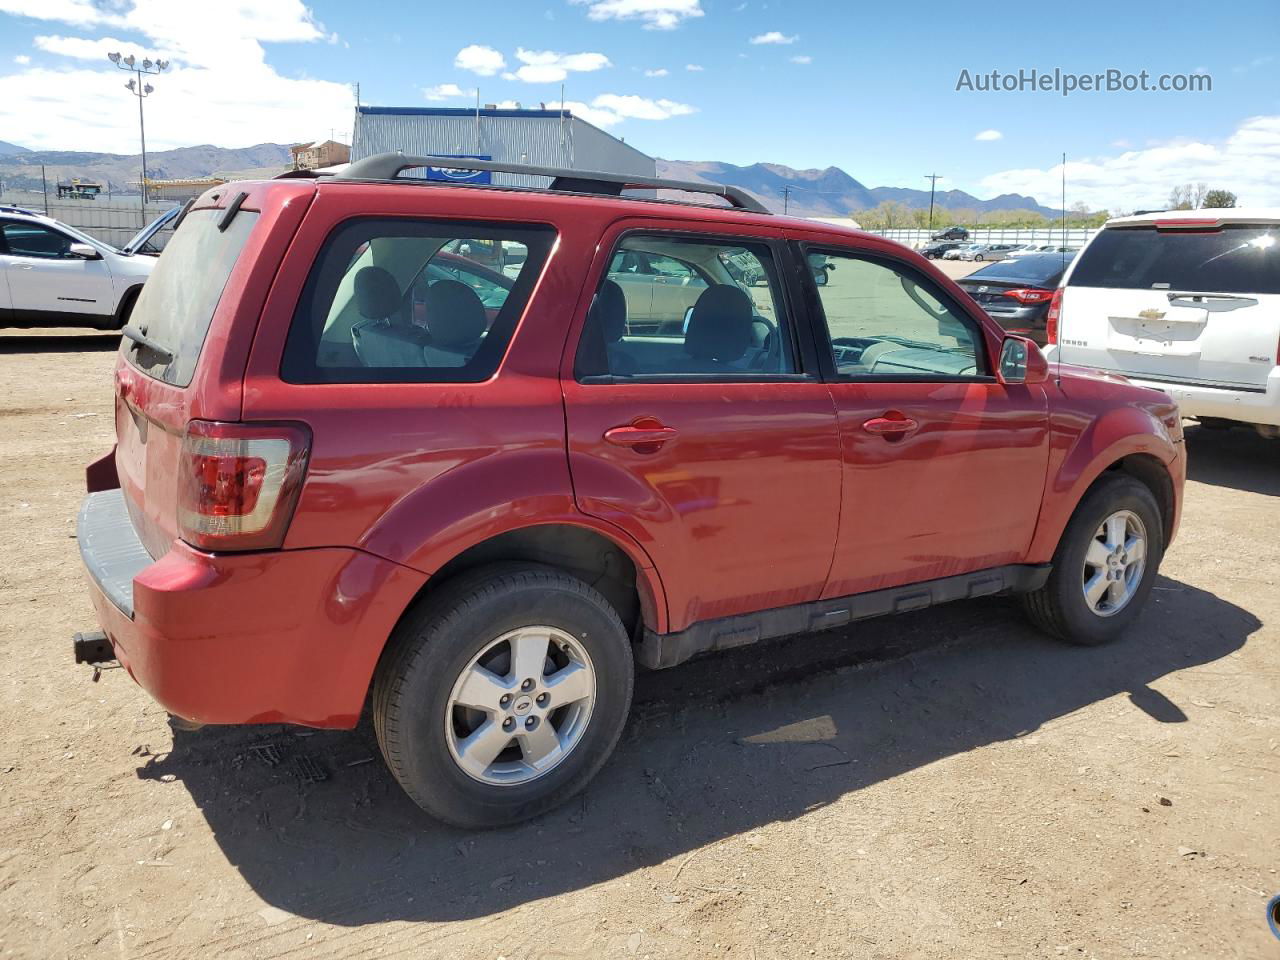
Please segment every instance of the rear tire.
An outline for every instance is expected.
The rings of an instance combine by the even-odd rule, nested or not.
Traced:
[[[388,767],[409,796],[432,817],[465,828],[489,828],[517,822],[546,812],[579,792],[609,758],[625,725],[632,694],[635,664],[628,635],[616,612],[603,596],[584,582],[555,568],[533,564],[512,564],[471,570],[422,600],[397,629],[375,679],[373,697],[374,729]]]
[[[1163,553],[1163,525],[1159,509],[1151,490],[1129,474],[1112,473],[1099,480],[1087,493],[1066,526],[1054,557],[1052,571],[1044,586],[1023,596],[1022,605],[1033,625],[1066,643],[1095,646],[1118,638],[1138,616],[1152,588]],[[1142,567],[1130,576],[1131,563],[1126,562],[1136,556],[1140,541]],[[1098,581],[1110,571],[1115,579]]]

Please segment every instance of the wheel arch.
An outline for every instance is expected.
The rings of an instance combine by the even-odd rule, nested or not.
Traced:
[[[1098,419],[1077,438],[1046,486],[1045,502],[1028,555],[1029,563],[1051,562],[1067,524],[1091,488],[1103,477],[1118,469],[1132,475],[1151,490],[1160,509],[1165,545],[1171,540],[1177,519],[1177,502],[1173,476],[1170,467],[1177,455],[1172,443],[1161,433],[1159,421],[1146,412],[1134,407],[1121,407]]]
[[[143,287],[143,282],[139,282],[127,288],[121,296],[114,315],[114,321],[117,328],[122,328],[126,323],[134,305]]]

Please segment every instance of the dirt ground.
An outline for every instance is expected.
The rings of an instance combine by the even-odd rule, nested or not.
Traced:
[[[0,956],[30,958],[142,957],[695,958],[1280,957],[1280,946],[1265,929],[1264,904],[1280,887],[1280,450],[1247,431],[1187,430],[1191,473],[1182,528],[1140,626],[1117,646],[1071,649],[1037,636],[1005,600],[960,604],[699,662],[640,679],[634,717],[614,758],[584,795],[565,808],[517,828],[468,835],[425,819],[384,772],[369,726],[335,734],[283,728],[225,728],[183,733],[119,670],[94,683],[71,659],[70,634],[93,626],[73,534],[84,464],[111,446],[109,379],[115,339],[109,335],[36,335],[10,330],[0,335],[0,635],[7,665],[0,707]]]

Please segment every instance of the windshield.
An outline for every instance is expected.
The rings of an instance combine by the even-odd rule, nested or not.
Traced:
[[[121,252],[129,254],[144,252],[157,254],[165,247],[165,242],[160,242],[157,233],[175,220],[182,207],[174,207],[164,212],[150,221],[121,248]]]
[[[1231,225],[1210,232],[1158,230],[1153,227],[1104,229],[1088,247],[1070,278],[1069,285],[1104,288],[1147,289],[1244,294],[1280,294],[1280,229],[1272,225]]]
[[[123,339],[121,348],[133,365],[164,382],[185,387],[190,383],[215,310],[230,273],[259,216],[256,212],[240,210],[225,231],[218,230],[217,221],[226,211],[210,208],[190,213],[157,262],[138,297],[129,324],[172,355],[170,361],[130,339]]]

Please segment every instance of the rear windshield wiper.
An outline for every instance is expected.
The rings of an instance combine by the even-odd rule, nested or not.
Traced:
[[[167,364],[172,362],[174,358],[173,352],[131,325],[126,325],[122,330],[122,335],[133,342],[155,354],[161,363]]]

